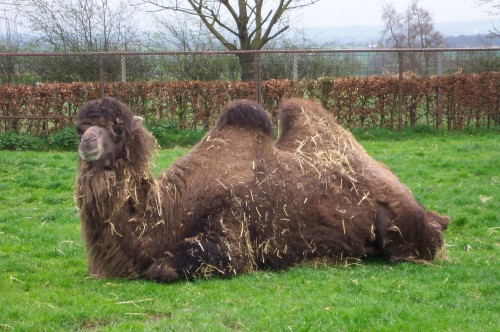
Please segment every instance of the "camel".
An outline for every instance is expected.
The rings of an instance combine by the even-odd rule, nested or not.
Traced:
[[[151,175],[150,168],[156,148],[155,141],[142,124],[142,119],[136,116],[122,103],[109,97],[88,102],[81,107],[77,116],[77,130],[80,136],[78,173],[75,194],[82,224],[82,235],[86,245],[89,273],[93,276],[107,278],[142,278],[165,282],[213,277],[228,277],[263,269],[279,270],[315,260],[335,261],[380,256],[391,262],[405,261],[430,262],[443,247],[443,232],[449,223],[447,218],[425,210],[389,169],[369,156],[349,132],[336,123],[334,118],[317,103],[302,99],[285,100],[278,109],[280,133],[277,141],[273,139],[274,128],[268,115],[257,102],[249,100],[235,100],[224,108],[215,125],[186,155],[180,158],[156,178]]]

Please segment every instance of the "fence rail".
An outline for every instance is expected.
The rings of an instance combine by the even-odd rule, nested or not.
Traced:
[[[385,103],[391,107],[390,114],[397,113],[398,127],[405,126],[404,116],[409,112],[417,116],[410,124],[429,124],[429,121],[419,122],[433,114],[447,113],[446,107],[461,109],[481,108],[470,111],[478,114],[487,109],[487,117],[468,123],[498,125],[498,108],[499,83],[495,83],[498,75],[489,76],[488,88],[475,89],[470,83],[475,79],[469,79],[470,99],[477,99],[473,103],[466,98],[460,80],[467,75],[481,75],[500,72],[500,48],[477,48],[473,49],[374,49],[352,50],[276,50],[242,51],[167,52],[59,53],[0,53],[0,131],[17,130],[33,130],[35,121],[46,121],[37,131],[48,132],[68,123],[72,118],[79,104],[88,99],[106,95],[120,96],[132,105],[149,109],[170,108],[164,105],[151,106],[146,102],[133,102],[134,96],[125,95],[115,89],[124,89],[129,94],[137,94],[136,98],[147,98],[156,92],[144,91],[161,82],[172,83],[162,90],[175,96],[191,96],[193,104],[210,91],[197,90],[196,96],[191,90],[195,81],[209,89],[209,82],[232,83],[231,88],[220,92],[219,99],[225,101],[234,98],[252,98],[274,107],[278,98],[296,94],[305,94],[320,100],[334,113],[341,113],[343,106],[330,99],[335,98],[344,99],[348,97],[356,99],[350,107],[376,108],[386,96],[393,99]],[[384,77],[391,85],[385,97],[361,86],[369,84],[373,77]],[[280,82],[292,82],[332,91],[322,91],[320,97],[317,91],[296,87],[283,89]],[[453,88],[463,94],[455,101],[463,104],[445,106],[442,100],[450,100]],[[446,77],[457,76],[457,82],[448,79],[445,84],[451,85],[435,88],[436,77]],[[408,111],[408,99],[417,100],[418,112]],[[208,112],[196,106],[185,116],[200,117],[196,112]],[[352,87],[339,82],[346,78],[352,78],[359,86]],[[354,87],[365,92],[365,97],[348,90]],[[421,86],[421,91],[411,90],[407,84],[417,84]],[[282,95],[275,95],[276,86],[281,86]],[[184,101],[174,103],[178,107],[185,108]],[[439,127],[442,119],[438,119],[432,124]],[[210,102],[211,107],[220,107],[219,103]],[[30,123],[30,127],[22,126],[22,121]],[[338,85],[347,90],[338,91]],[[211,124],[205,121],[203,127]],[[89,83],[79,85],[74,82]],[[157,114],[170,114],[165,111]]]
[[[418,76],[448,75],[459,71],[465,73],[479,73],[489,71],[500,71],[500,48],[442,49],[384,49],[340,50],[270,50],[248,51],[158,52],[117,52],[101,53],[97,52],[47,53],[0,53],[0,84],[33,84],[37,82],[91,82],[99,81],[103,86],[106,82],[195,80],[208,81],[214,80],[235,81],[244,80],[258,81],[273,79],[291,79],[295,80],[314,79],[321,77],[360,77],[393,73],[411,72]]]

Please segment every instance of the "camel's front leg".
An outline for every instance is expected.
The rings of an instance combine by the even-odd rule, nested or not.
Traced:
[[[247,251],[238,243],[234,243],[224,237],[217,236],[216,238],[206,239],[201,234],[197,236],[185,239],[173,252],[167,252],[165,257],[156,260],[143,274],[145,278],[156,280],[162,282],[167,282],[181,279],[185,279],[189,280],[200,277],[204,278],[217,277],[224,278],[231,277],[237,274],[249,272],[254,269],[252,262]]]
[[[173,264],[171,255],[167,257],[155,260],[145,271],[143,274],[143,278],[155,280],[161,282],[169,282],[174,281],[179,279],[179,274]]]

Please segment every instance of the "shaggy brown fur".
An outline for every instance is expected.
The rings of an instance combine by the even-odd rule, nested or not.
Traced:
[[[387,258],[394,262],[402,260],[419,261],[427,261],[432,259],[443,244],[443,230],[447,228],[448,219],[433,212],[427,212],[414,198],[410,190],[385,166],[369,156],[349,132],[336,123],[333,118],[319,104],[301,99],[291,99],[280,105],[279,118],[282,133],[276,145],[278,149],[290,151],[296,155],[299,162],[308,166],[308,170],[311,174],[318,173],[318,177],[323,178],[332,186],[344,193],[343,186],[351,187],[355,197],[354,202],[346,198],[341,206],[345,213],[344,217],[350,218],[364,205],[375,210],[375,220],[367,223],[364,227],[373,226],[379,247],[383,249]]]
[[[348,132],[343,129],[317,104],[297,99],[284,102],[280,109],[281,134],[276,144],[272,140],[272,126],[268,116],[256,102],[246,100],[233,102],[225,108],[215,126],[187,155],[179,159],[156,180],[150,175],[148,168],[154,145],[153,139],[124,105],[108,97],[85,105],[79,111],[77,127],[81,135],[80,162],[76,193],[82,221],[82,231],[87,247],[90,274],[106,277],[141,277],[163,281],[214,276],[226,277],[265,268],[280,269],[314,258],[358,258],[384,253],[389,260],[431,260],[443,243],[442,231],[448,220],[432,212],[427,213],[389,170],[369,157]]]

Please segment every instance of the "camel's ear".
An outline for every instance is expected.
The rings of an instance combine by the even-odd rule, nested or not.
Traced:
[[[144,117],[138,116],[133,116],[133,120],[134,124],[142,124],[144,119],[142,118]]]
[[[136,128],[140,127],[143,123],[143,117],[139,116],[133,116],[132,123],[132,128]]]

